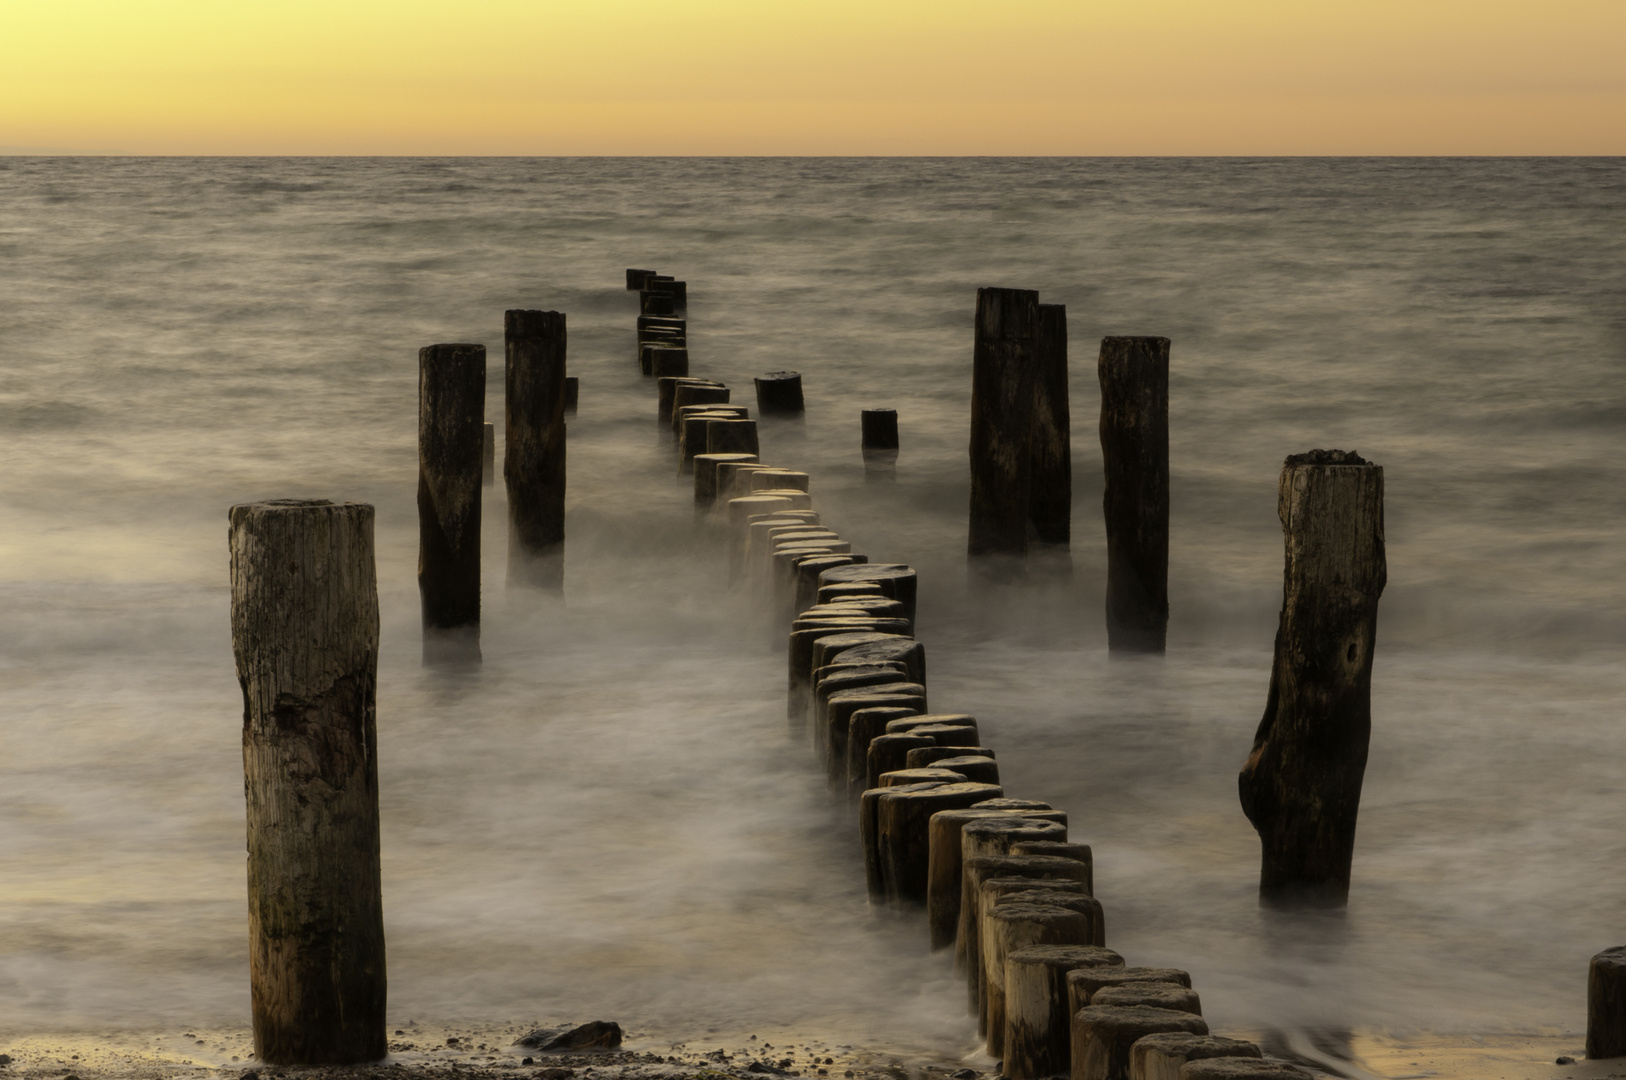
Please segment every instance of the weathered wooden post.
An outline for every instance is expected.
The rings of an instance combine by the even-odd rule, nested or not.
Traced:
[[[247,824],[251,996],[255,1053],[265,1064],[334,1065],[376,1060],[386,1056],[386,977],[381,898],[375,702],[379,623],[373,548],[374,507],[363,504],[280,500],[233,506],[229,530],[233,647],[245,704],[242,736]]]
[[[1005,982],[1005,1021],[1002,1073],[1011,1080],[1036,1080],[1069,1072],[1070,1022],[1066,978],[1068,971],[1085,967],[1123,967],[1121,955],[1104,948],[1069,945],[1037,945],[1018,949],[1007,955]]]
[[[565,540],[566,428],[564,417],[564,391],[567,335],[565,314],[551,311],[510,310],[505,313],[505,475],[509,510],[508,584],[563,589],[563,545]]]
[[[1129,1076],[1130,1050],[1137,1040],[1148,1035],[1175,1032],[1203,1035],[1209,1034],[1208,1026],[1200,1017],[1165,1009],[1141,1006],[1087,1006],[1073,1016],[1070,1036],[1070,1051],[1073,1080],[1120,1080]],[[1183,1067],[1181,1076],[1188,1075]]]
[[[1168,485],[1168,377],[1169,339],[1160,337],[1106,337],[1102,341],[1098,364],[1101,393],[1100,437],[1103,451],[1105,479],[1103,502],[1108,552],[1108,574],[1106,608],[1109,648],[1115,650],[1163,653],[1168,616],[1167,583],[1169,497]]]
[[[804,402],[800,373],[793,371],[767,372],[754,380],[757,397],[759,415],[765,416],[778,415],[801,415],[804,411]]]
[[[896,411],[892,409],[861,410],[861,450],[865,467],[866,480],[884,480],[895,479],[895,470],[899,447],[899,442]]]
[[[488,422],[483,424],[482,447],[482,486],[489,487],[494,485],[494,476],[495,472],[494,461],[495,436],[494,425]]]
[[[1618,946],[1601,951],[1590,960],[1588,980],[1588,1018],[1585,1054],[1588,1059],[1626,1057],[1626,946]]]
[[[1261,903],[1337,907],[1347,903],[1356,822],[1370,734],[1370,687],[1378,601],[1386,581],[1382,469],[1351,452],[1318,450],[1286,458],[1279,483],[1278,510],[1285,537],[1284,597],[1265,712],[1238,782],[1242,808],[1262,838]]]
[[[579,394],[579,378],[572,376],[567,376],[564,380],[564,411],[567,416],[575,414],[578,410]]]
[[[646,287],[640,294],[640,314],[647,315],[673,315],[675,311],[675,303],[672,294],[653,292]]]
[[[978,290],[974,340],[970,446],[971,483],[968,552],[969,556],[1025,556],[1028,544],[1032,468],[1030,437],[1035,397],[1036,354],[1041,326],[1037,291],[985,287]]]
[[[627,268],[626,273],[626,287],[628,291],[638,291],[647,289],[651,280],[657,275],[657,271],[653,270]]]
[[[1072,488],[1066,314],[1065,305],[1039,304],[1034,359],[1034,404],[1030,443],[1030,491],[1029,514],[1032,539],[1038,543],[1067,547],[1070,543],[1071,492]]]
[[[483,344],[441,344],[420,348],[419,482],[418,499],[420,543],[418,577],[422,606],[425,660],[478,657],[480,611],[481,458],[486,358]],[[514,430],[510,424],[505,440],[512,455]]]

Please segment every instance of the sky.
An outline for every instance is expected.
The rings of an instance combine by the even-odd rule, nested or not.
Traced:
[[[0,146],[12,153],[43,150],[161,154],[646,155],[1626,154],[1626,0],[982,0],[389,0],[0,0]]]

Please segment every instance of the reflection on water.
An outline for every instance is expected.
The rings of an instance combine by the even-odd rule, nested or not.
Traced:
[[[392,1018],[429,1020],[603,1015],[667,1038],[698,1028],[818,1030],[900,1047],[968,1048],[962,989],[910,923],[867,912],[850,819],[783,728],[783,656],[725,590],[723,560],[654,428],[653,392],[636,378],[625,265],[654,265],[689,279],[694,366],[750,400],[750,375],[790,366],[804,372],[806,423],[763,425],[765,458],[810,472],[823,519],[873,558],[918,565],[934,708],[977,714],[1011,794],[1054,802],[1094,851],[1111,944],[1132,963],[1189,968],[1215,1029],[1515,1031],[1580,1025],[1586,957],[1617,940],[1626,855],[1617,790],[1626,749],[1622,427],[1624,166],[1609,162],[27,161],[0,161],[0,701],[0,1024],[10,1031],[238,1024],[248,1011],[238,696],[227,629],[225,508],[251,498],[310,495],[375,502],[383,628],[378,727]],[[1235,779],[1264,703],[1282,562],[1274,479],[1287,451],[1353,447],[1387,467],[1390,584],[1380,611],[1373,735],[1348,913],[1285,917],[1256,907],[1257,841],[1236,804]],[[505,306],[565,309],[582,404],[571,424],[566,599],[504,589],[503,487],[487,488],[483,665],[466,672],[421,667],[413,491],[416,347],[437,340],[499,342]],[[996,586],[964,572],[965,446],[973,288],[984,283],[1034,287],[1070,308],[1076,492],[1072,564]],[[1092,339],[1110,331],[1173,337],[1171,649],[1166,659],[1106,658]],[[884,482],[859,451],[858,409],[898,407],[902,447]]]

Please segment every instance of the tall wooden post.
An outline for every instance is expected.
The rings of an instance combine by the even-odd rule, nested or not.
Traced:
[[[563,586],[563,547],[565,539],[566,441],[565,407],[566,318],[563,312],[509,309],[505,314],[505,405],[506,427],[504,471],[509,509],[508,583],[560,590]]]
[[[480,605],[481,465],[486,356],[483,344],[440,344],[420,349],[419,481],[418,496],[420,543],[418,577],[422,605],[425,659],[463,657],[478,650]],[[515,440],[512,426],[504,439],[512,455]]]
[[[1027,550],[1032,466],[1030,440],[1034,406],[1035,356],[1041,324],[1037,291],[985,287],[978,290],[974,341],[970,447],[971,490],[968,554],[972,556],[1024,556]]]
[[[1285,537],[1284,595],[1266,709],[1238,783],[1243,810],[1262,838],[1261,903],[1273,905],[1341,906],[1347,903],[1356,822],[1370,735],[1370,687],[1378,601],[1386,581],[1383,511],[1383,470],[1352,452],[1318,450],[1287,458],[1279,481],[1278,510]]]
[[[1590,960],[1588,978],[1588,1015],[1585,1051],[1587,1059],[1626,1057],[1626,946],[1615,946],[1597,954]]]
[[[1039,323],[1035,353],[1034,406],[1030,450],[1031,471],[1029,512],[1032,538],[1039,543],[1066,546],[1070,545],[1071,492],[1072,488],[1066,316],[1065,305],[1039,304],[1038,311]]]
[[[374,510],[371,505],[292,499],[233,506],[229,532],[233,645],[244,704],[242,739],[247,823],[251,998],[255,1053],[265,1064],[339,1066],[385,1057],[386,970],[381,898],[375,697],[379,623],[373,547]],[[474,474],[478,492],[478,438]]]
[[[1158,337],[1107,337],[1102,340],[1098,368],[1101,390],[1100,435],[1104,459],[1105,487],[1103,500],[1108,556],[1106,615],[1110,650],[1163,653],[1168,616],[1167,583],[1169,494],[1168,489],[1168,377],[1169,339]]]

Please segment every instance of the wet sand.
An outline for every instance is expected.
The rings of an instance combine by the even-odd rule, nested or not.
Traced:
[[[417,1021],[391,1031],[389,1057],[382,1062],[352,1067],[306,1068],[263,1066],[253,1058],[250,1030],[243,1028],[148,1032],[69,1033],[0,1038],[0,1052],[12,1059],[0,1068],[2,1080],[277,1080],[281,1078],[424,1080],[458,1077],[472,1080],[768,1080],[782,1076],[834,1080],[955,1080],[995,1080],[999,1065],[971,1044],[958,1048],[886,1050],[788,1031],[707,1032],[678,1043],[630,1027],[620,1050],[546,1054],[516,1045],[526,1033],[549,1023],[439,1024]],[[1267,1056],[1290,1060],[1315,1075],[1370,1080],[1626,1080],[1626,1058],[1587,1061],[1582,1058],[1583,1033],[1550,1031],[1469,1037],[1428,1033],[1411,1034],[1220,1031],[1259,1042]]]

